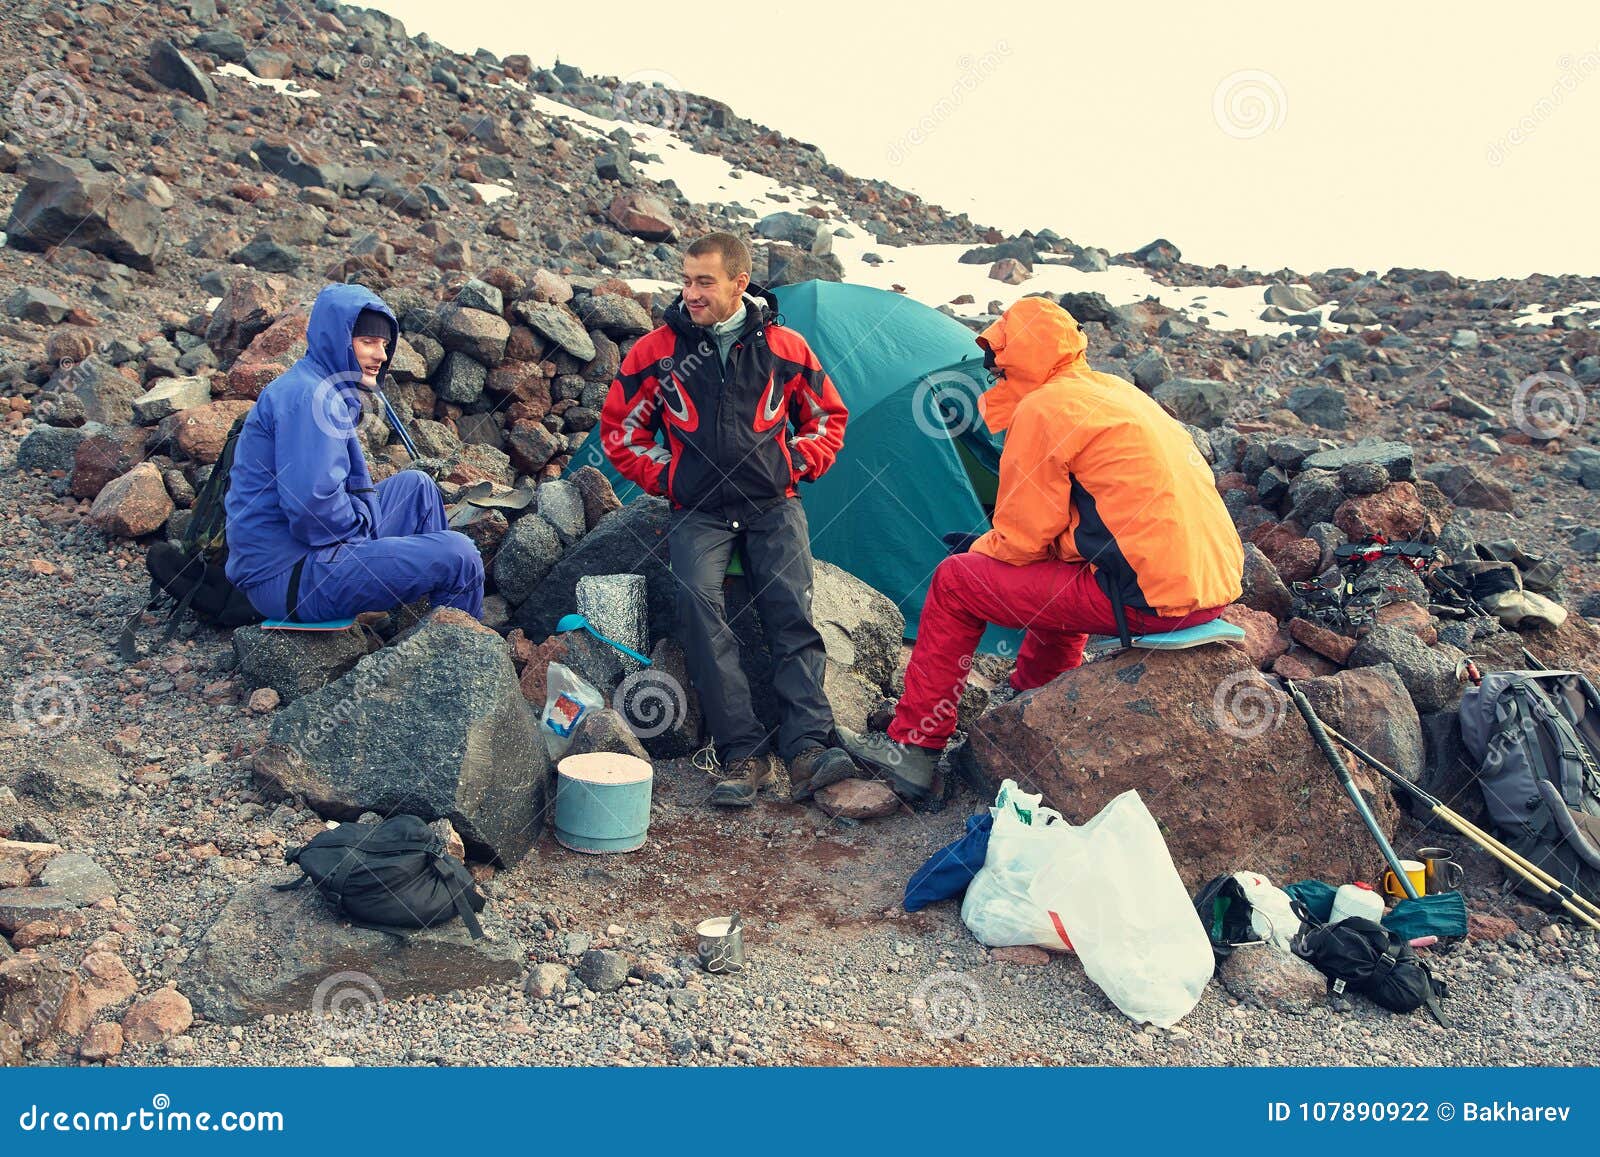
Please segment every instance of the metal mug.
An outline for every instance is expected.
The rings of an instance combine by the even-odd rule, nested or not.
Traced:
[[[1430,847],[1421,849],[1417,853],[1417,858],[1424,863],[1427,894],[1458,890],[1464,878],[1464,870],[1460,862],[1456,860],[1453,852],[1444,848]]]
[[[714,917],[702,921],[696,926],[698,958],[706,972],[714,974],[736,973],[743,970],[745,961],[742,937],[743,924],[728,933],[732,917]]]

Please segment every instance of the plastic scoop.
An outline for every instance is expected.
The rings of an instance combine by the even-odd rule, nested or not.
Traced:
[[[586,630],[597,639],[646,666],[651,666],[652,662],[649,658],[626,646],[602,635],[596,630],[583,614],[569,614],[562,617],[557,624],[557,633],[580,629]]]

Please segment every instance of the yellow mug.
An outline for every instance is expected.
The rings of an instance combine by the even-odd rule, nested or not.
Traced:
[[[1425,863],[1416,860],[1402,859],[1400,864],[1418,896],[1426,895],[1426,881],[1427,867]],[[1389,895],[1401,899],[1407,898],[1407,894],[1392,869],[1386,869],[1383,876],[1383,891]]]

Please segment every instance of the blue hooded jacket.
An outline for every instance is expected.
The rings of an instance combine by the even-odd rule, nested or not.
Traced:
[[[374,310],[388,319],[392,331],[387,351],[392,359],[399,328],[392,310],[371,290],[353,283],[327,286],[316,298],[307,327],[307,354],[265,388],[248,415],[237,442],[226,498],[228,556],[225,574],[244,592],[286,571],[315,550],[336,544],[373,538],[378,521],[377,495],[356,431],[362,417],[361,372],[352,347],[352,333],[362,309]],[[387,359],[377,375],[380,388],[389,367]]]

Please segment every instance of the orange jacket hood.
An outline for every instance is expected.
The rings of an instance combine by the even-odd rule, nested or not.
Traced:
[[[978,342],[993,351],[995,366],[1004,374],[980,399],[980,410],[989,429],[997,434],[1010,427],[1018,402],[1049,380],[1075,366],[1086,366],[1083,357],[1088,342],[1076,319],[1066,310],[1044,297],[1027,297],[1016,302],[979,336]]]

